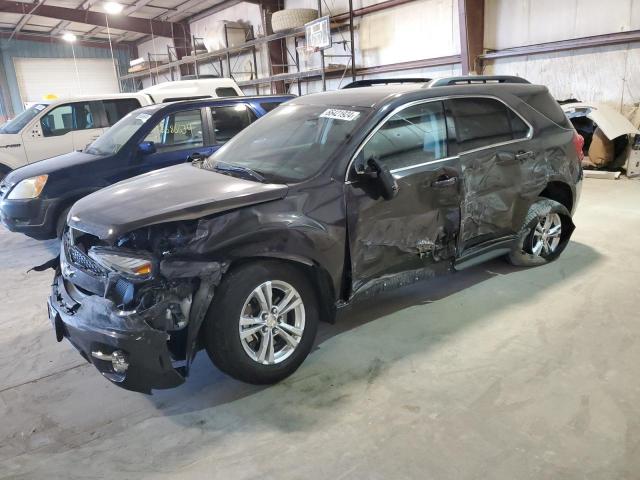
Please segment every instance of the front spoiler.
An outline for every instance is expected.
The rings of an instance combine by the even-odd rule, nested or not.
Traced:
[[[66,282],[61,275],[56,275],[48,302],[49,317],[55,329],[58,341],[67,338],[86,360],[93,364],[104,377],[122,388],[143,393],[151,393],[152,389],[173,388],[183,383],[185,379],[179,370],[173,366],[167,343],[169,337],[168,333],[151,328],[140,316],[133,313],[125,315],[117,311],[114,304],[108,300],[96,295],[85,295],[75,291],[73,285]],[[110,362],[96,358],[91,352],[110,354],[116,350],[124,351],[127,355],[130,366],[125,373],[118,373],[114,371]]]

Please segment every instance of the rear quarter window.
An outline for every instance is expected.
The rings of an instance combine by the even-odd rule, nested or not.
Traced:
[[[260,105],[267,113],[273,110],[284,102],[280,101],[271,101],[269,102],[260,102]]]
[[[528,104],[531,107],[555,123],[565,128],[572,128],[572,126],[565,114],[560,105],[547,91],[543,92],[538,92],[525,96],[521,96],[522,100]]]
[[[104,100],[103,103],[107,121],[107,126],[111,127],[130,112],[137,109],[141,106],[138,100],[134,98],[130,98],[126,99],[120,99]]]
[[[234,97],[239,96],[237,92],[234,88],[230,87],[217,87],[215,91],[217,97]]]

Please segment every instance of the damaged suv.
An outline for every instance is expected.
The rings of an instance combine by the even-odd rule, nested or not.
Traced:
[[[333,321],[337,308],[380,291],[466,267],[497,256],[505,256],[516,266],[540,265],[558,258],[573,232],[572,214],[578,200],[582,176],[579,159],[581,140],[547,90],[517,77],[456,77],[420,84],[356,88],[296,98],[254,123],[210,157],[153,172],[113,185],[78,201],[71,210],[49,302],[49,313],[59,341],[66,337],[106,378],[125,388],[143,392],[182,384],[197,351],[204,349],[221,370],[238,379],[254,383],[275,383],[294,372],[311,350],[319,320]]]

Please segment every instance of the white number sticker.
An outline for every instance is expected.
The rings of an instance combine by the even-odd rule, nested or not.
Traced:
[[[322,118],[327,118],[346,121],[353,121],[359,116],[360,112],[347,110],[335,109],[327,109],[319,116]]]

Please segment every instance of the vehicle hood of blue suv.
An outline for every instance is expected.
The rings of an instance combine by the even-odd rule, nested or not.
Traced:
[[[120,182],[83,198],[74,204],[68,219],[69,226],[98,237],[111,243],[124,234],[146,226],[172,221],[196,219],[233,209],[283,198],[289,189],[286,185],[265,183],[243,179],[200,168],[191,164],[183,164],[158,170]]]
[[[36,162],[23,166],[8,174],[6,179],[8,183],[15,184],[25,179],[45,174],[51,175],[67,169],[76,169],[81,165],[102,160],[107,157],[76,151]]]

